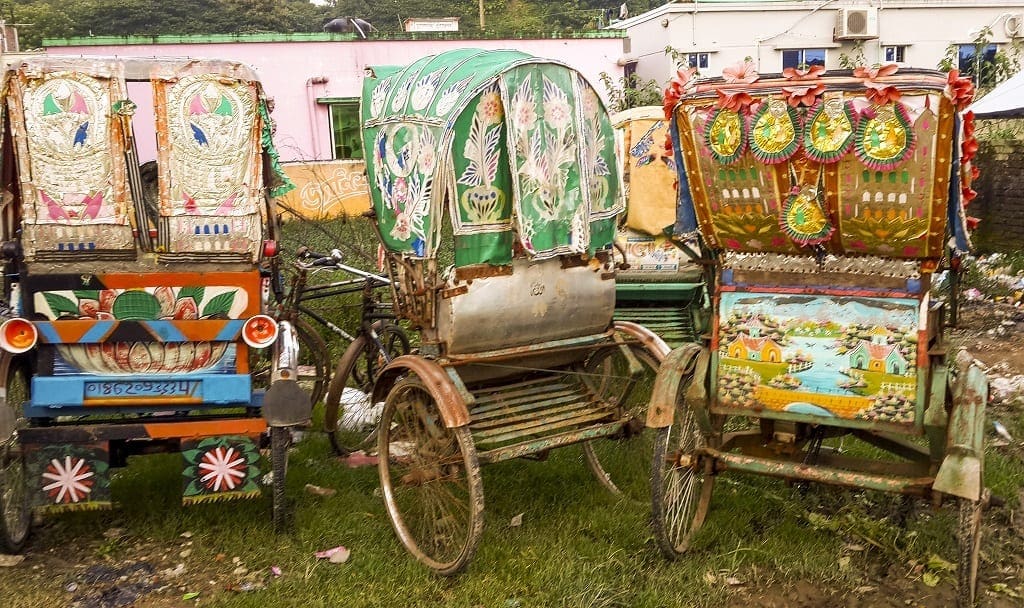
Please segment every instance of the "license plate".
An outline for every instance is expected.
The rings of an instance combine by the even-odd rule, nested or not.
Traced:
[[[112,381],[86,382],[84,398],[88,400],[95,399],[126,398],[181,397],[200,397],[200,381],[179,381]]]

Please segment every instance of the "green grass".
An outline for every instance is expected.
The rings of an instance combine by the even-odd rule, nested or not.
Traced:
[[[81,563],[127,560],[136,554],[133,547],[144,546],[171,556],[158,569],[183,561],[193,573],[175,583],[203,591],[203,606],[343,605],[348,606],[404,605],[489,606],[719,606],[730,592],[725,578],[736,577],[750,587],[808,580],[827,589],[850,589],[870,581],[890,565],[901,566],[909,559],[926,560],[932,553],[955,561],[952,535],[954,518],[947,509],[934,512],[923,506],[905,530],[890,522],[891,497],[821,488],[799,489],[770,479],[721,476],[707,523],[687,559],[669,563],[660,556],[649,533],[647,505],[620,501],[601,488],[586,469],[578,447],[555,451],[547,461],[513,461],[484,468],[486,526],[478,554],[466,573],[451,580],[435,577],[406,554],[389,527],[374,468],[349,469],[327,456],[328,445],[316,434],[300,443],[290,459],[288,490],[295,502],[296,526],[292,535],[275,536],[269,523],[269,502],[260,500],[182,507],[178,505],[180,468],[176,456],[140,457],[118,475],[112,487],[123,507],[111,512],[65,514],[49,518],[29,550],[30,559],[68,550]],[[16,597],[15,606],[49,606],[62,597],[67,578],[37,579],[0,579],[0,596]],[[238,580],[230,574],[233,556],[252,571],[280,566],[285,574],[257,592],[238,594],[212,590]],[[990,470],[1000,486],[1020,486],[1020,462],[1002,464],[995,456]],[[340,566],[313,559],[312,552],[341,544],[352,550],[350,562]],[[302,491],[307,482],[339,491],[332,497],[317,497]],[[192,555],[183,560],[177,558],[186,531],[192,532]],[[124,528],[123,539],[105,539],[102,534],[111,527]],[[851,554],[843,549],[856,542],[867,550]],[[509,527],[510,519],[523,512],[522,526]]]

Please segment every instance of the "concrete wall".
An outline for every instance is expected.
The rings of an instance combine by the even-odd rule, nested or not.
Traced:
[[[975,247],[981,252],[1006,251],[1019,251],[1024,248],[1024,141],[983,142],[975,161],[981,171],[981,175],[975,186],[979,194],[968,209],[968,214],[980,218],[982,222],[974,236]]]

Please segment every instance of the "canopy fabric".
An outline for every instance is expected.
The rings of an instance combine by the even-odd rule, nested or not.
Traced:
[[[996,87],[969,107],[969,111],[973,112],[976,118],[1015,118],[1024,117],[1024,72],[1020,72]]]
[[[419,257],[434,257],[440,240],[442,215],[447,211],[452,218],[457,266],[479,263],[506,265],[512,260],[514,231],[523,250],[535,260],[566,253],[584,253],[608,246],[614,233],[614,218],[622,209],[621,188],[611,125],[598,95],[580,74],[565,65],[514,51],[487,51],[463,49],[424,58],[404,68],[373,67],[365,80],[361,108],[364,131],[363,143],[373,203],[386,249]]]

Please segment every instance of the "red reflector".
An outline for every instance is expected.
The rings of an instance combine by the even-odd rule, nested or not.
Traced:
[[[27,351],[34,347],[38,338],[38,334],[36,329],[32,323],[24,319],[18,318],[13,318],[4,322],[0,327],[0,348],[12,353],[22,353]]]
[[[276,340],[278,333],[278,326],[276,321],[270,317],[265,315],[257,315],[247,320],[243,328],[242,333],[243,340],[250,346],[256,348],[263,348],[270,345]]]

